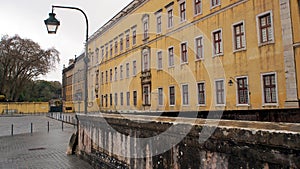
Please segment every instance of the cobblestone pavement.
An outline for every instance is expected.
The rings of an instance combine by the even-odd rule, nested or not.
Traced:
[[[0,117],[0,134],[2,134],[2,137],[0,137],[0,169],[29,169],[66,169],[64,168],[73,169],[83,169],[81,168],[87,169],[92,168],[88,163],[80,159],[76,155],[67,156],[66,152],[70,137],[75,130],[73,126],[65,124],[62,131],[61,122],[53,120],[44,116],[27,116],[25,117]],[[5,127],[5,124],[10,126],[13,121],[15,126],[22,126],[24,127],[19,127],[19,131],[13,136],[8,136],[11,134],[5,134],[8,132],[2,130],[10,127]],[[28,121],[30,126],[31,121],[35,127],[32,134],[29,132],[30,130],[24,128],[28,127]],[[48,134],[47,125],[48,120],[50,125],[50,130]],[[26,134],[17,134],[18,133],[24,133]]]

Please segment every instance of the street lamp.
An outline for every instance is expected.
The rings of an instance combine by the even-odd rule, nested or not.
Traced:
[[[84,15],[86,23],[86,33],[85,48],[84,67],[84,106],[84,113],[87,114],[87,107],[88,89],[88,84],[87,80],[88,70],[88,32],[88,20],[87,16],[84,12],[84,11],[76,7],[60,6],[53,5],[52,7],[52,11],[53,12],[49,13],[49,18],[45,20],[44,21],[45,24],[47,28],[48,33],[51,34],[55,34],[57,30],[60,23],[55,17],[54,8],[58,8],[71,9],[79,11]]]

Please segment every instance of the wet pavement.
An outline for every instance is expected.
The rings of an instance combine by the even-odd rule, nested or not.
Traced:
[[[66,152],[70,137],[76,130],[73,125],[64,124],[62,131],[62,122],[57,121],[43,116],[24,116],[22,117],[0,117],[0,169],[20,169],[24,168],[37,169],[43,168],[44,169],[66,169],[64,168],[73,169],[80,169],[84,168],[86,169],[93,168],[88,163],[80,159],[74,155],[66,155]],[[14,136],[11,136],[10,128],[13,121],[14,125]],[[33,125],[33,133],[31,133],[30,126],[31,122]],[[48,130],[48,120],[49,122],[49,133]]]

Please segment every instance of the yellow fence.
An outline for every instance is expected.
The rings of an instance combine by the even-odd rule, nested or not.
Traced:
[[[23,114],[40,113],[47,113],[49,110],[49,106],[48,102],[7,102],[3,103],[0,103],[0,114]]]

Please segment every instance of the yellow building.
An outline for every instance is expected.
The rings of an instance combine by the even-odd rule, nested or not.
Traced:
[[[64,67],[62,74],[62,92],[63,108],[63,112],[72,112],[74,111],[73,100],[73,78],[74,60],[70,58],[68,67]]]
[[[89,93],[96,92],[93,96],[89,95],[89,100],[100,99],[99,107],[101,111],[137,112],[141,111],[152,112],[160,111],[231,110],[287,108],[299,108],[300,93],[299,89],[300,81],[300,59],[299,0],[210,0],[206,1],[198,0],[178,0],[174,1],[148,0],[134,0],[90,37],[88,44],[90,61],[93,57],[89,70],[93,67],[92,73],[89,77]]]

